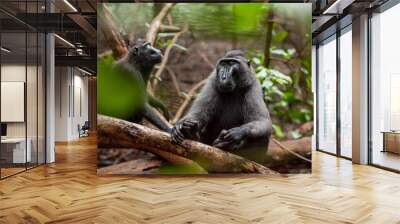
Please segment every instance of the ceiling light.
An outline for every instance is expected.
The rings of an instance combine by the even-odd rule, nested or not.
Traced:
[[[63,0],[65,4],[69,6],[74,12],[78,12],[78,10],[69,2],[67,1],[69,0]]]
[[[1,51],[3,51],[7,53],[10,53],[12,51],[4,47],[1,47],[1,49],[0,47]]]
[[[92,74],[85,70],[78,67],[78,71],[79,70],[84,73],[90,76],[92,76]]]
[[[337,0],[327,8],[322,14],[326,15],[327,14],[342,14],[344,9],[346,8],[354,2],[356,0]]]
[[[75,45],[74,45],[65,39],[60,36],[56,34],[54,34],[55,36],[56,37],[63,42],[69,46],[73,48],[75,48]]]

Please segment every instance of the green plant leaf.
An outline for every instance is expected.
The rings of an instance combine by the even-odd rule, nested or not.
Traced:
[[[283,132],[281,127],[278,125],[273,124],[272,127],[273,127],[275,136],[280,139],[283,139],[285,136],[284,132]]]
[[[134,114],[143,107],[146,99],[146,93],[142,83],[129,72],[118,67],[114,66],[114,61],[112,57],[98,60],[97,90],[98,98],[97,96],[98,113],[127,120]]]
[[[286,31],[282,31],[280,32],[279,32],[273,36],[273,42],[277,43],[281,43],[282,42],[287,38],[288,34],[288,32]]]
[[[176,47],[181,50],[185,52],[189,51],[188,50],[187,48],[183,46],[176,43],[172,46]]]
[[[292,138],[297,139],[301,138],[302,136],[302,134],[297,130],[292,130],[294,131],[290,131],[289,133]]]

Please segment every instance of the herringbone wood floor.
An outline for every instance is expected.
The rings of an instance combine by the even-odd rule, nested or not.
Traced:
[[[375,168],[366,166],[353,165],[348,161],[318,152],[313,154],[313,173],[309,175],[295,175],[287,177],[250,176],[232,177],[100,177],[96,176],[96,157],[95,140],[93,137],[77,142],[57,145],[57,163],[43,166],[19,175],[0,181],[0,223],[165,223],[374,223],[400,223],[400,175]]]

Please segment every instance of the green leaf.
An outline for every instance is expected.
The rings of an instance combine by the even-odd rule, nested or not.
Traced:
[[[289,132],[291,137],[295,139],[298,139],[302,137],[302,134],[297,130],[293,130],[295,131],[291,131]]]
[[[288,32],[286,31],[281,31],[283,32],[279,32],[273,36],[273,42],[277,43],[281,43],[282,42],[287,38],[288,34]]]
[[[190,96],[185,92],[181,91],[180,94],[181,95],[186,98]]]
[[[176,34],[177,33],[170,32],[166,32],[164,33],[158,33],[158,37],[162,38],[171,37],[175,36]]]
[[[271,77],[271,79],[272,79],[279,84],[284,85],[292,83],[292,78],[284,74],[277,70],[273,69],[269,69],[268,72],[268,73]]]
[[[98,96],[97,100],[98,112],[101,114],[123,119],[128,119],[139,110],[143,108],[146,98],[146,91],[142,83],[130,72],[118,67],[114,66],[114,61],[112,57],[98,60],[97,92]]]
[[[267,70],[264,68],[263,68],[259,69],[259,70],[256,74],[257,77],[260,78],[265,79],[267,76]]]
[[[293,57],[296,52],[297,51],[293,48],[287,49],[283,49],[271,48],[271,53],[277,56],[283,57],[284,59],[289,60]]]
[[[264,80],[264,82],[262,83],[262,87],[266,89],[271,89],[269,88],[273,87],[273,83],[269,80],[268,79]]]
[[[286,53],[283,49],[270,48],[272,49],[270,50],[272,54],[279,56],[283,56],[282,57],[287,54]]]
[[[253,59],[252,57],[252,61],[256,66],[257,64],[257,66],[261,64],[261,60],[259,58],[255,57]]]
[[[302,114],[301,110],[295,109],[289,109],[288,113],[290,120],[296,124],[300,124],[302,123],[304,119],[303,118],[303,112]]]
[[[183,46],[176,43],[172,46],[174,46],[183,51],[187,52],[189,50],[187,48]]]
[[[285,136],[284,132],[283,132],[281,127],[277,125],[273,124],[272,127],[273,127],[275,136],[280,139],[283,139]]]
[[[168,165],[161,166],[159,170],[160,173],[163,174],[175,174],[173,175],[180,174],[205,174],[207,173],[203,168],[196,164],[197,165],[180,165],[166,164]]]

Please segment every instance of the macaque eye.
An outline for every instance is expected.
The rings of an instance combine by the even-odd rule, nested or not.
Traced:
[[[134,53],[137,54],[138,54],[139,50],[139,48],[138,47],[134,47]]]

